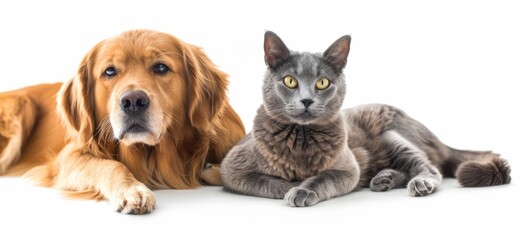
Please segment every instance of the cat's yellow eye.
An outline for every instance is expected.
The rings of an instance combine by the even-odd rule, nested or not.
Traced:
[[[316,83],[316,88],[319,90],[323,90],[328,88],[330,84],[329,80],[326,78],[323,78],[319,79]]]
[[[298,85],[298,84],[297,80],[290,76],[286,76],[283,81],[285,85],[289,88],[293,89],[297,87]]]

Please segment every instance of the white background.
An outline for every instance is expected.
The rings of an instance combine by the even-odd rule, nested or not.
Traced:
[[[190,191],[168,190],[156,192],[158,206],[154,213],[146,216],[127,216],[113,212],[107,203],[66,199],[54,190],[34,187],[18,178],[0,177],[0,239],[15,239],[21,236],[3,237],[8,234],[61,234],[79,237],[94,234],[99,238],[112,234],[144,238],[159,234],[171,239],[190,234],[198,238],[203,235],[249,238],[313,238],[339,234],[346,239],[358,239],[360,234],[429,239],[444,238],[446,234],[455,238],[480,236],[490,238],[506,234],[525,235],[526,220],[525,195],[525,113],[526,108],[525,73],[525,1],[328,1],[194,1],[14,1],[0,0],[0,92],[38,83],[65,81],[73,75],[82,56],[97,42],[130,29],[143,28],[158,30],[172,34],[187,42],[200,46],[219,67],[230,75],[229,97],[232,105],[250,131],[257,107],[261,104],[261,86],[265,65],[263,59],[263,35],[266,29],[275,31],[292,50],[322,52],[336,39],[345,34],[353,35],[347,69],[348,91],[344,106],[349,107],[364,103],[379,102],[398,106],[427,126],[445,142],[453,147],[497,151],[509,160],[512,166],[512,184],[505,186],[469,189],[459,187],[454,180],[447,179],[436,194],[423,198],[412,198],[402,189],[384,193],[373,193],[367,189],[308,208],[298,209],[287,207],[284,201],[264,199],[229,194],[214,186]]]

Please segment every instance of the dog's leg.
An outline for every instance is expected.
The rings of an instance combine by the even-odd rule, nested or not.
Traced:
[[[37,167],[28,172],[28,175],[45,175],[41,173],[46,173],[53,176],[53,186],[57,188],[69,191],[85,192],[92,191],[100,195],[109,200],[110,204],[120,213],[133,214],[145,214],[151,212],[155,207],[155,198],[153,192],[135,178],[125,165],[115,160],[98,158],[91,154],[87,154],[83,148],[72,143],[64,148],[58,156],[54,165],[49,165]]]
[[[214,164],[206,163],[204,167],[201,172],[200,178],[206,183],[210,185],[218,186],[222,186],[223,184],[220,174],[220,165],[218,164]]]
[[[23,144],[30,134],[37,115],[37,111],[33,102],[26,96],[9,95],[5,96],[0,96],[0,174],[5,173],[8,168],[16,162],[17,162],[20,156]]]

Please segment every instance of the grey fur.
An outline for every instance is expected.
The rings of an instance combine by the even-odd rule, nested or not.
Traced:
[[[264,103],[258,110],[253,130],[228,153],[222,163],[221,174],[226,190],[243,194],[271,198],[284,198],[289,205],[301,207],[313,205],[321,201],[346,194],[361,186],[368,186],[374,191],[383,191],[406,186],[411,196],[425,196],[437,191],[444,175],[453,176],[457,169],[466,185],[474,186],[503,184],[510,182],[510,169],[505,160],[490,152],[459,151],[444,145],[423,125],[408,116],[400,110],[387,105],[371,104],[340,111],[345,94],[345,80],[342,70],[345,66],[351,38],[347,35],[335,41],[323,54],[291,52],[276,34],[267,31],[264,42],[265,58],[268,69],[264,77],[263,92]],[[327,89],[319,90],[314,85],[322,78],[329,78],[330,84]],[[286,76],[293,76],[299,85],[291,89],[283,83]],[[458,169],[460,164],[468,161],[484,165],[464,164]],[[487,179],[478,179],[483,170]],[[305,103],[306,98],[311,104]]]

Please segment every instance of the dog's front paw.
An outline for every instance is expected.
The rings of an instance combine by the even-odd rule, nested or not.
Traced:
[[[117,212],[128,214],[146,214],[151,212],[155,207],[155,198],[154,193],[143,184],[138,184],[123,190],[118,196],[111,200],[111,204],[113,205]]]
[[[320,201],[320,200],[317,193],[311,190],[299,186],[290,189],[286,194],[284,198],[290,206],[299,207],[303,207],[310,206],[314,205]]]

